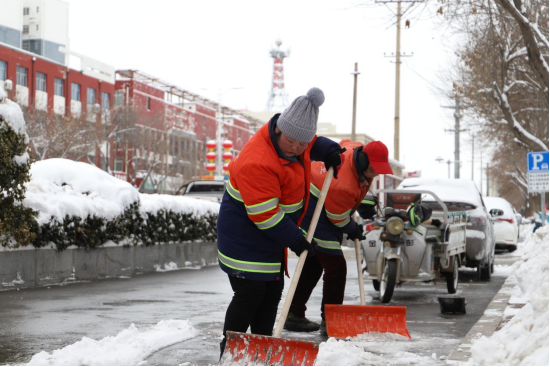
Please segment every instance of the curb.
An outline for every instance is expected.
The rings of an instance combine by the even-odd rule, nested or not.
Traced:
[[[463,365],[472,365],[472,360],[471,347],[475,341],[481,338],[482,336],[489,337],[502,328],[514,316],[507,316],[505,311],[507,307],[515,307],[513,308],[523,307],[523,304],[510,304],[509,301],[511,297],[513,288],[517,285],[515,276],[510,275],[487,307],[483,315],[470,330],[455,350],[447,360],[446,365],[460,366]]]

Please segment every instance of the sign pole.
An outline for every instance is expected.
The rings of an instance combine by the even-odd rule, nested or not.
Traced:
[[[541,226],[543,227],[546,225],[546,221],[545,204],[545,192],[540,192],[541,200],[541,222],[542,222]]]

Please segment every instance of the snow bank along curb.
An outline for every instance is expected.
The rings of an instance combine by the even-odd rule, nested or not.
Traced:
[[[172,270],[194,266],[202,266],[217,263],[217,242],[198,242],[162,244],[153,246],[118,246],[112,243],[106,243],[104,247],[87,250],[82,248],[69,249],[59,252],[54,249],[25,249],[13,251],[0,251],[0,290],[24,288],[77,281],[99,279],[111,277],[127,276],[158,271]]]
[[[473,343],[482,336],[489,336],[502,327],[502,324],[509,320],[504,318],[505,311],[511,297],[511,292],[517,283],[512,280],[513,276],[509,276],[498,292],[491,301],[483,315],[472,328],[464,338],[461,343],[445,363],[448,365],[467,365],[471,364],[471,353],[470,349]]]
[[[514,263],[512,273],[486,310],[484,315],[468,334],[456,352],[452,354],[446,364],[463,365],[548,365],[549,298],[548,293],[549,276],[548,227],[546,226],[538,229],[536,233],[529,236],[517,250],[521,250],[521,259]]]

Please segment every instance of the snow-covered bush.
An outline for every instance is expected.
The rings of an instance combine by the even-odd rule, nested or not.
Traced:
[[[23,204],[37,211],[37,219],[40,226],[36,239],[33,243],[35,247],[43,247],[53,243],[60,252],[70,246],[93,248],[101,245],[108,241],[126,245],[135,245],[140,244],[151,245],[173,241],[177,242],[201,240],[212,241],[216,239],[216,223],[219,204],[168,195],[153,195],[141,194],[130,184],[114,177],[90,164],[62,159],[49,159],[33,163],[31,170],[32,178],[28,185],[27,196]]]
[[[29,172],[30,158],[27,150],[29,139],[26,133],[25,124],[22,112],[19,106],[7,98],[4,91],[0,86],[0,245],[14,247],[25,246],[33,242],[38,227],[33,215],[35,214],[32,209],[25,207],[22,203],[25,197],[25,185],[29,180]]]

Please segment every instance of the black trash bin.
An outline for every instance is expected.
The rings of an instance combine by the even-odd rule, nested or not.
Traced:
[[[466,314],[466,309],[465,307],[467,302],[464,297],[448,296],[439,296],[438,299],[440,306],[441,313],[446,314]]]

